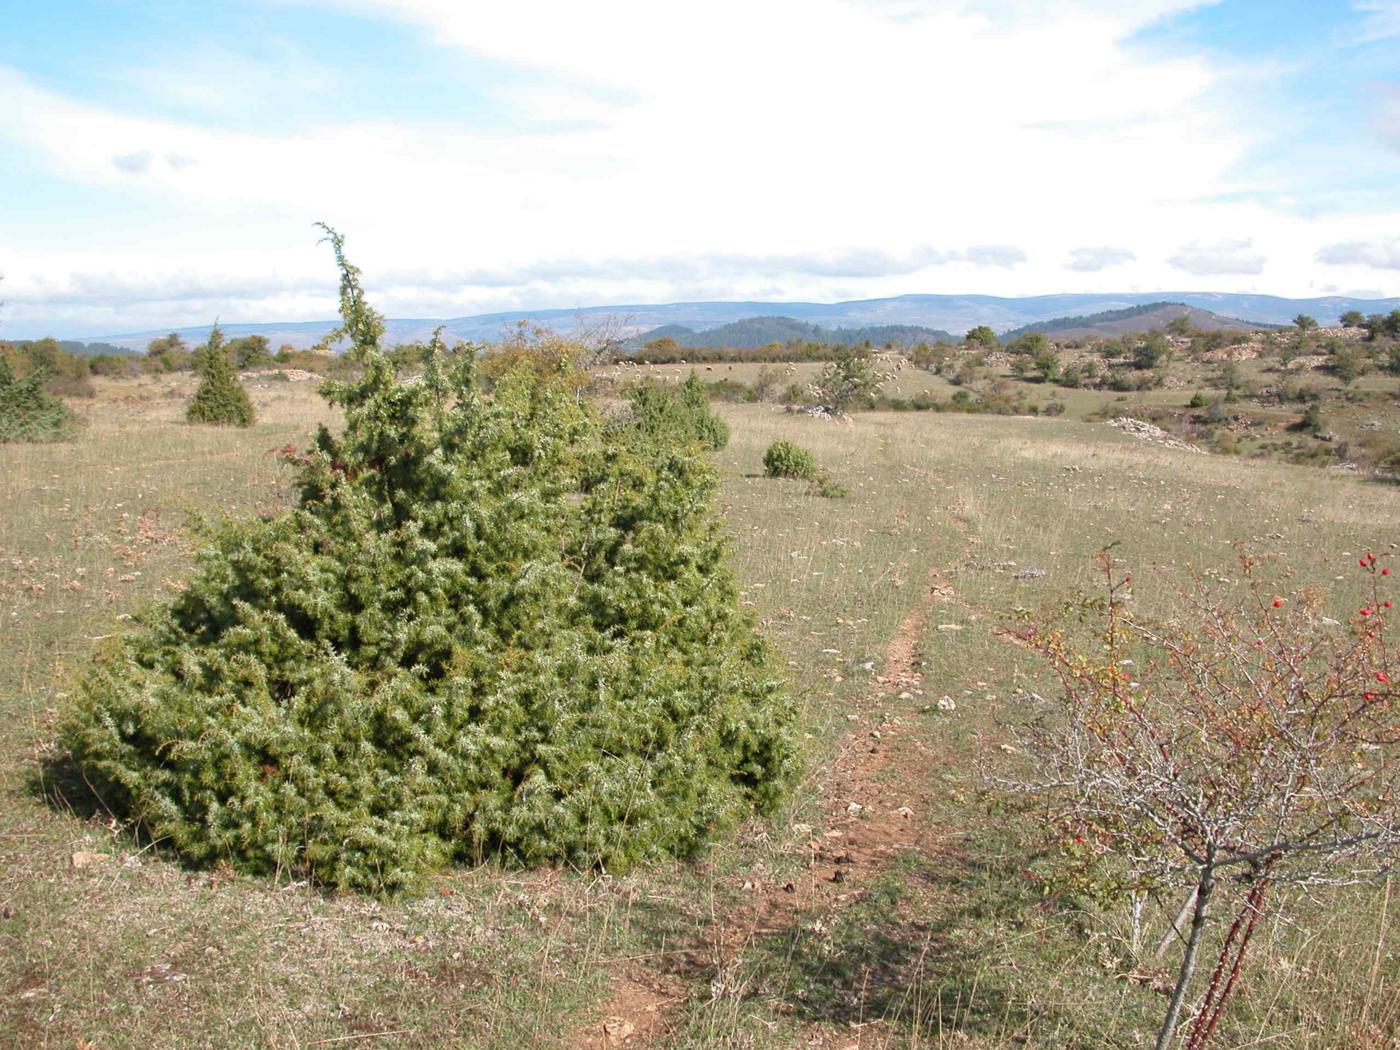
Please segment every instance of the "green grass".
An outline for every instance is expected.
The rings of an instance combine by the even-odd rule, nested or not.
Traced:
[[[1171,451],[1077,420],[872,412],[842,424],[785,414],[769,405],[723,407],[732,429],[722,494],[742,584],[802,699],[809,776],[786,813],[751,825],[698,863],[662,865],[616,878],[591,872],[448,871],[422,897],[388,902],[314,894],[303,887],[185,869],[119,830],[103,812],[67,811],[34,789],[71,676],[138,606],[175,588],[190,556],[180,525],[187,511],[246,514],[278,500],[283,475],[271,448],[302,440],[325,411],[302,383],[253,387],[259,425],[237,434],[179,423],[185,389],[165,378],[102,386],[81,439],[66,446],[0,447],[0,611],[5,627],[0,682],[0,901],[12,916],[0,921],[0,1045],[133,1047],[228,1046],[564,1046],[604,1008],[612,974],[637,969],[669,972],[686,992],[668,1046],[1137,1046],[1163,1008],[1162,996],[1128,974],[1124,911],[1043,896],[1026,874],[1039,844],[1034,820],[998,809],[983,788],[982,767],[1016,760],[999,749],[1037,670],[990,630],[1011,607],[1053,602],[1093,582],[1093,554],[1108,543],[1137,568],[1230,570],[1236,543],[1286,556],[1299,583],[1333,589],[1340,608],[1355,601],[1354,551],[1389,546],[1400,514],[1400,488],[1308,467]],[[737,951],[720,969],[677,956],[744,899],[746,880],[796,878],[804,870],[791,825],[820,819],[817,784],[897,625],[922,602],[934,570],[959,599],[935,606],[921,648],[925,697],[955,697],[952,715],[889,701],[937,761],[905,772],[933,782],[927,822],[939,830],[939,850],[906,858],[884,875],[868,899]],[[1220,1046],[1382,1047],[1400,1025],[1400,901],[1379,919],[1384,890],[1368,887],[1300,906],[1293,923],[1270,926]],[[779,437],[805,446],[851,491],[848,499],[815,499],[804,483],[762,477],[762,450]],[[1167,904],[1148,909],[1147,941],[1161,931]],[[110,853],[108,861],[75,870],[75,851]],[[1139,600],[1159,604],[1161,592],[1140,572]]]

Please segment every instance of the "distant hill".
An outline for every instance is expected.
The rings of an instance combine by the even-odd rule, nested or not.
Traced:
[[[610,319],[624,336],[651,333],[663,326],[678,326],[692,332],[704,332],[742,320],[778,317],[831,329],[854,329],[908,326],[961,334],[980,324],[1002,333],[1058,318],[1081,317],[1163,303],[1181,304],[1224,317],[1255,323],[1286,325],[1299,313],[1309,314],[1324,324],[1334,323],[1344,311],[1355,309],[1366,315],[1400,309],[1400,298],[1366,300],[1338,297],[1291,299],[1264,295],[1157,291],[1148,293],[1047,295],[1019,298],[972,295],[913,295],[835,303],[720,301],[641,305],[611,305],[504,312],[446,319],[392,319],[387,322],[386,339],[391,343],[427,340],[436,326],[444,325],[446,339],[495,343],[523,320],[562,330]],[[329,320],[272,324],[222,324],[228,338],[263,334],[275,348],[285,344],[306,348],[321,339],[335,324]],[[168,329],[98,337],[104,342],[139,350]],[[192,346],[206,340],[210,326],[173,326]]]
[[[633,349],[657,339],[669,336],[684,348],[722,348],[753,349],[773,344],[801,341],[842,345],[856,345],[868,341],[873,345],[911,345],[951,340],[952,336],[946,331],[919,326],[891,325],[832,329],[782,316],[760,316],[733,322],[703,331],[697,331],[678,325],[665,325],[637,335],[628,343]]]
[[[1061,339],[1093,337],[1114,338],[1127,334],[1158,329],[1181,317],[1187,318],[1192,327],[1200,331],[1248,331],[1279,326],[1240,320],[1181,303],[1156,302],[1088,315],[1059,318],[1029,324],[1002,334],[1003,341],[1008,341],[1024,334],[1039,332]]]

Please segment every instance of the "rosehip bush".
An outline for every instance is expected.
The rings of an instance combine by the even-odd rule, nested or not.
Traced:
[[[1400,671],[1400,654],[1387,634],[1392,601],[1383,591],[1389,570],[1371,551],[1359,559],[1371,594],[1345,625],[1327,615],[1318,592],[1269,586],[1260,562],[1242,555],[1238,582],[1211,576],[1177,589],[1173,617],[1158,622],[1136,611],[1132,578],[1103,555],[1105,596],[1083,598],[1058,614],[1028,619],[1016,637],[1044,657],[1054,685],[1053,698],[1020,733],[1035,774],[1007,785],[1040,797],[1053,806],[1065,844],[1090,877],[1127,894],[1183,893],[1183,954],[1155,1047],[1164,1050],[1174,1042],[1206,929],[1222,913],[1233,917],[1192,1022],[1186,1050],[1199,1050],[1211,1039],[1238,979],[1258,918],[1287,899],[1278,887],[1334,887],[1386,876],[1400,859],[1400,698],[1391,681]],[[1097,625],[1086,639],[1079,623]]]
[[[342,319],[363,377],[325,385],[326,397],[346,412],[342,434],[323,429],[296,464],[298,497],[283,514],[206,527],[194,576],[177,601],[144,614],[138,629],[103,653],[86,676],[63,735],[75,759],[107,803],[195,864],[229,862],[245,872],[288,875],[335,887],[391,893],[450,861],[619,867],[663,854],[690,855],[732,823],[778,802],[793,772],[792,706],[739,599],[715,506],[716,471],[690,444],[649,440],[603,424],[589,405],[545,370],[519,368],[497,378],[489,395],[475,381],[475,353],[443,355],[435,339],[420,382],[402,383],[379,346],[383,322],[364,302],[359,276],[331,233],[341,274]]]

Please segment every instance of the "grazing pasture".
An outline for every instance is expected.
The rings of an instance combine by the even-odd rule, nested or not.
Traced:
[[[1237,546],[1285,558],[1295,585],[1326,589],[1341,616],[1362,598],[1356,553],[1400,543],[1400,486],[1317,468],[1186,453],[1077,420],[903,412],[863,413],[838,423],[751,403],[719,406],[731,429],[721,497],[741,584],[801,699],[805,776],[790,806],[774,820],[753,821],[698,862],[660,864],[629,872],[508,870],[494,864],[441,874],[424,894],[386,899],[321,893],[298,883],[186,868],[119,825],[56,761],[53,732],[75,676],[141,604],[176,591],[192,555],[186,515],[247,515],[284,500],[287,476],[275,451],[334,418],[309,383],[250,382],[257,423],[247,430],[197,428],[183,422],[190,377],[98,381],[98,396],[76,407],[85,425],[72,444],[0,446],[0,907],[0,1044],[31,1047],[352,1046],[1137,1047],[1161,1019],[1172,958],[1153,955],[1180,901],[1149,902],[1132,951],[1127,907],[1050,888],[1040,823],[986,789],[985,773],[1018,768],[1009,730],[1041,683],[1034,658],[993,631],[1015,607],[1050,605],[1095,582],[1094,554],[1107,545],[1139,573],[1138,601],[1165,611],[1167,588],[1149,571],[1233,573]],[[1268,921],[1218,1038],[1221,1047],[1391,1047],[1400,1036],[1400,902],[1385,883],[1300,902],[1287,922]],[[764,477],[763,452],[777,439],[807,447],[850,495],[821,499],[802,481]],[[715,377],[752,383],[757,365],[715,365]],[[910,394],[946,382],[905,369]]]

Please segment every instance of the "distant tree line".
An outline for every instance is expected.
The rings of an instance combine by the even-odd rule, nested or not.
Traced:
[[[144,354],[104,343],[87,343],[49,338],[0,342],[0,356],[16,376],[21,377],[42,371],[44,387],[52,393],[70,397],[89,397],[95,394],[92,377],[125,378],[200,370],[208,345],[189,346],[178,331],[151,340]],[[341,361],[339,356],[285,345],[274,352],[265,336],[253,335],[227,341],[224,348],[238,372],[263,368],[296,368],[323,374],[335,372]]]

